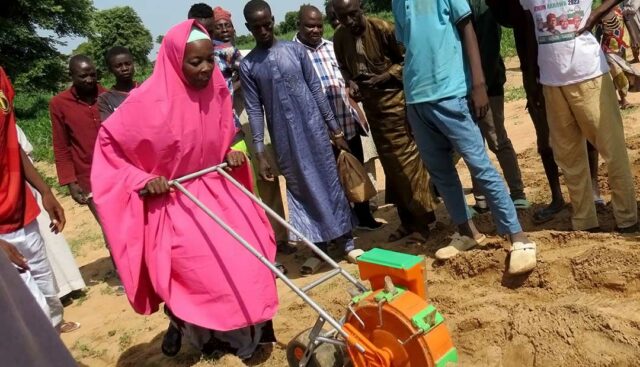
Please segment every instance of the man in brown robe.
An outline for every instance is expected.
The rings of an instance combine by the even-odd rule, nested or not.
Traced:
[[[394,33],[394,26],[382,20],[366,17],[361,7],[354,13],[349,11],[344,0],[333,0],[333,6],[341,25],[336,31],[334,37],[334,48],[339,66],[355,100],[362,102],[386,178],[386,201],[396,205],[401,222],[400,229],[389,238],[393,241],[415,232],[427,236],[429,232],[428,224],[435,221],[434,209],[436,204],[430,188],[429,177],[407,124],[405,112],[405,99],[402,80],[404,49],[397,43]]]

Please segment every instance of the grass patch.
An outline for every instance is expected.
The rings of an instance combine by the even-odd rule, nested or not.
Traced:
[[[105,285],[100,291],[100,294],[103,295],[108,295],[108,296],[116,294],[115,293],[115,291],[110,285],[106,284]]]
[[[508,88],[505,92],[505,102],[517,101],[518,100],[526,99],[526,94],[525,89],[521,86],[513,88]]]
[[[80,339],[70,348],[74,351],[78,353],[80,358],[99,358],[105,355],[107,351],[104,349],[100,350],[96,350],[84,343]]]
[[[52,142],[51,127],[48,109],[49,101],[53,94],[46,92],[20,92],[16,94],[15,103],[15,109],[18,124],[24,132],[34,148],[32,155],[36,161],[44,161],[50,163],[54,161]]]
[[[118,343],[121,351],[123,351],[127,349],[132,343],[132,337],[129,331],[125,331],[119,338],[119,339]]]
[[[88,299],[88,292],[84,292],[76,299],[75,303],[78,307],[83,305],[82,304]]]
[[[508,58],[517,56],[517,51],[515,45],[515,41],[512,28],[502,28],[501,49],[501,54],[504,58]]]
[[[622,110],[621,109],[621,114],[623,117],[632,115],[633,114],[638,111],[638,107],[637,106],[635,107],[629,108]]]
[[[96,245],[97,241],[101,246],[103,239],[102,234],[98,233],[94,233],[92,230],[88,232],[84,232],[87,234],[82,235],[78,238],[68,239],[69,245],[72,253],[74,257],[78,257],[83,256],[86,250],[88,250],[83,247],[88,244],[92,244],[91,249],[100,247]]]

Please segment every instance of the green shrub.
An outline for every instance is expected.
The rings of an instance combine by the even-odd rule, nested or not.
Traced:
[[[48,109],[49,102],[53,94],[46,92],[35,92],[17,91],[14,105],[18,124],[25,133],[34,148],[32,155],[36,161],[44,161],[52,163],[54,160],[52,144],[51,127]]]

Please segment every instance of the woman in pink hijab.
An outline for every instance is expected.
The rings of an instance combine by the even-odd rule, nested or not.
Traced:
[[[229,150],[235,132],[230,95],[224,79],[215,65],[213,43],[199,26],[190,20],[175,26],[165,35],[152,76],[131,94],[128,98],[102,126],[95,149],[91,177],[94,198],[105,233],[129,300],[136,312],[147,315],[157,311],[162,301],[172,321],[163,343],[163,353],[177,355],[183,335],[206,354],[216,351],[231,352],[242,358],[249,358],[261,342],[275,342],[271,322],[277,308],[277,296],[274,276],[265,266],[180,192],[170,190],[167,181],[226,161],[233,168],[232,175],[251,188],[251,174],[243,154]],[[233,185],[214,172],[182,184],[193,194],[266,257],[273,262],[276,248],[271,228],[263,211]],[[137,192],[145,188],[151,195],[141,199]]]

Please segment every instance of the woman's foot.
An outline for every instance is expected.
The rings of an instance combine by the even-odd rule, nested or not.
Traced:
[[[181,349],[182,343],[182,335],[179,329],[171,323],[170,324],[163,338],[161,348],[164,355],[169,357],[173,357],[177,355]]]

